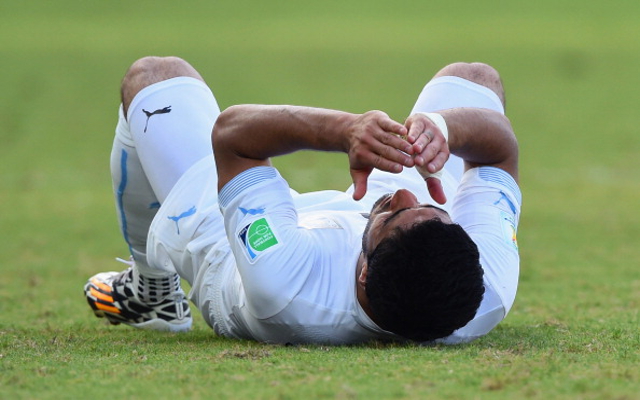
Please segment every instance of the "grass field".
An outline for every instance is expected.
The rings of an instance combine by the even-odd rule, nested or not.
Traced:
[[[638,137],[640,94],[640,3],[624,0],[613,3],[549,0],[526,3],[454,1],[445,4],[404,0],[386,1],[261,2],[256,0],[175,2],[171,1],[46,2],[42,0],[0,3],[0,271],[0,399],[53,399],[108,396],[116,399],[141,398],[423,398],[640,399],[640,211],[640,141]],[[149,54],[184,56],[209,81],[222,108],[238,103],[289,103],[342,109],[356,113],[380,108],[399,120],[405,117],[423,84],[441,67],[453,61],[485,61],[500,70],[507,90],[507,109],[521,146],[521,184],[525,200],[518,238],[522,256],[519,294],[509,317],[489,336],[465,346],[428,348],[374,344],[347,348],[273,346],[217,338],[198,317],[193,332],[178,336],[107,326],[92,316],[80,292],[87,277],[99,271],[120,269],[113,257],[127,255],[118,232],[111,196],[108,160],[118,101],[119,82],[131,61]],[[297,154],[278,161],[278,165],[297,189],[344,188],[350,182],[343,158],[337,155]]]

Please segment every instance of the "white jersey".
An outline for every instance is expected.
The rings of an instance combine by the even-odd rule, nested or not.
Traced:
[[[215,166],[212,159],[205,158],[185,173],[163,204],[150,230],[147,256],[157,265],[172,263],[181,275],[193,277],[191,298],[200,309],[206,321],[221,335],[277,343],[325,343],[338,344],[359,343],[374,339],[400,339],[394,335],[381,329],[364,313],[356,298],[356,263],[361,250],[361,239],[367,221],[364,215],[381,195],[403,188],[411,190],[421,202],[432,202],[423,181],[413,168],[397,175],[376,171],[370,176],[368,194],[358,203],[351,198],[352,188],[346,192],[328,191],[297,195],[273,167],[258,167],[243,172],[226,185],[217,198]],[[484,271],[485,294],[475,319],[440,342],[455,343],[469,341],[485,334],[504,318],[514,300],[517,284],[519,261],[515,236],[520,212],[520,191],[514,180],[505,172],[495,168],[483,167],[467,171],[459,187],[453,178],[445,174],[443,181],[449,202],[442,207],[467,231],[478,246]]]

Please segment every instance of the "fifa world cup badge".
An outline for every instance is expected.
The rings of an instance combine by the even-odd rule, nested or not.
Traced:
[[[266,217],[262,217],[244,226],[238,233],[237,237],[245,250],[245,254],[250,262],[253,263],[263,254],[270,249],[277,247],[279,245],[279,241],[275,232],[272,227],[272,225]]]

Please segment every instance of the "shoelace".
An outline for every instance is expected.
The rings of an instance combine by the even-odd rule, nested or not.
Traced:
[[[131,258],[128,260],[123,259],[118,257],[116,257],[116,261],[120,262],[129,266],[129,267],[133,267],[135,265],[135,261]]]
[[[179,293],[176,293],[173,295],[175,299],[175,304],[176,318],[180,320],[184,319],[184,311],[182,303],[183,296]]]

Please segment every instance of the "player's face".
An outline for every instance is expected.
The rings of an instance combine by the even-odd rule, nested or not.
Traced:
[[[368,223],[363,236],[363,252],[367,255],[386,237],[390,234],[397,228],[401,228],[408,227],[416,223],[432,219],[438,219],[445,223],[452,223],[448,213],[442,209],[429,204],[420,204],[414,194],[407,190],[401,189],[392,194],[382,196],[373,206],[370,214]]]

